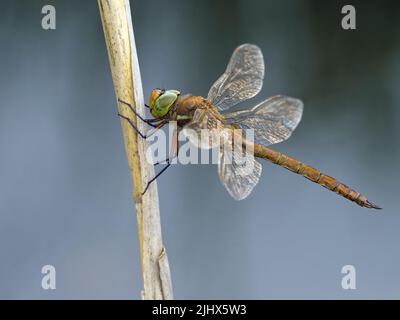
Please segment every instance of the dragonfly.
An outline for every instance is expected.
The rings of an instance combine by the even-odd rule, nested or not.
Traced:
[[[206,98],[189,94],[183,95],[177,90],[155,89],[151,91],[148,107],[152,116],[149,120],[139,115],[130,104],[120,99],[119,102],[127,105],[139,119],[154,128],[145,134],[141,132],[129,117],[119,114],[120,118],[126,119],[142,138],[146,139],[153,133],[171,121],[176,121],[177,129],[174,135],[172,152],[168,158],[155,164],[165,163],[167,165],[149,181],[143,192],[144,194],[151,183],[156,179],[171,165],[172,161],[179,153],[178,130],[190,137],[189,129],[195,132],[207,130],[230,132],[233,138],[235,131],[240,130],[252,129],[254,133],[254,141],[249,149],[253,156],[248,158],[252,163],[252,171],[244,173],[238,159],[237,152],[222,147],[218,159],[218,174],[221,182],[231,196],[237,200],[245,199],[252,191],[259,181],[262,171],[262,167],[258,159],[263,159],[306,178],[365,208],[381,209],[360,193],[334,178],[322,172],[280,152],[272,150],[269,146],[284,141],[290,137],[302,118],[303,104],[301,100],[283,95],[273,96],[263,101],[252,108],[233,112],[227,112],[230,108],[253,97],[259,93],[262,88],[265,70],[263,55],[259,47],[252,44],[243,44],[235,49],[225,71],[212,86]],[[198,143],[199,148],[207,148],[212,147],[206,145]]]

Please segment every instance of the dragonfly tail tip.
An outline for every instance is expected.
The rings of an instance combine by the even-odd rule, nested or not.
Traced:
[[[381,207],[380,207],[377,205],[367,200],[365,207],[368,208],[370,208],[380,210],[383,208]]]

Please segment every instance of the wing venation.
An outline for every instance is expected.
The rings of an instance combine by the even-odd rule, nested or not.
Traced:
[[[209,91],[207,99],[220,110],[226,110],[235,105],[241,102],[251,98],[258,94],[262,87],[264,76],[264,61],[262,53],[258,46],[250,44],[243,44],[234,50],[226,70],[214,84]]]

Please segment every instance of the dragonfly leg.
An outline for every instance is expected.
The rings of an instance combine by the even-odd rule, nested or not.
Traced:
[[[165,161],[166,162],[166,166],[159,172],[157,173],[155,177],[148,181],[148,182],[143,192],[142,191],[142,195],[145,194],[145,193],[152,182],[156,180],[161,174],[167,170],[172,163],[172,160],[177,157],[177,152],[176,154],[169,157],[163,161],[160,161],[154,164],[155,165],[157,165]]]
[[[143,195],[145,194],[152,182],[153,182],[164,172],[169,168],[172,163],[172,160],[178,156],[179,148],[178,132],[176,129],[173,135],[173,142],[174,144],[172,149],[172,153],[168,158],[163,161],[160,161],[153,165],[157,165],[162,162],[166,161],[166,166],[159,172],[150,180],[148,182],[142,194]]]
[[[168,158],[167,165],[150,180],[148,182],[143,192],[142,191],[142,195],[144,195],[148,189],[152,182],[153,182],[164,172],[170,167],[171,163]]]
[[[157,162],[152,165],[155,166],[156,166],[165,162],[167,163],[171,161],[169,160],[173,160],[169,158],[169,157],[165,159]]]
[[[162,122],[155,126],[154,125],[154,129],[149,133],[143,134],[132,121],[131,119],[119,113],[118,112],[118,116],[126,120],[139,135],[144,139],[146,139],[152,135],[163,126],[166,122]]]
[[[136,111],[132,106],[132,105],[127,102],[124,101],[118,98],[118,100],[119,102],[124,104],[128,106],[131,111],[141,120],[150,126],[152,126],[154,128],[157,126],[151,122],[155,122],[161,120],[157,118],[153,119],[146,119],[144,118],[136,112]],[[148,107],[147,104],[146,107]]]

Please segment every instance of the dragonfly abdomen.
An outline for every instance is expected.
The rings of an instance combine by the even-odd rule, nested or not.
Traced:
[[[307,165],[295,159],[276,151],[255,144],[254,150],[256,158],[257,157],[265,159],[275,164],[285,168],[310,180],[334,192],[351,201],[355,202],[362,207],[380,209],[379,207],[367,200],[367,198],[336,179],[330,176],[324,174],[318,170]]]

